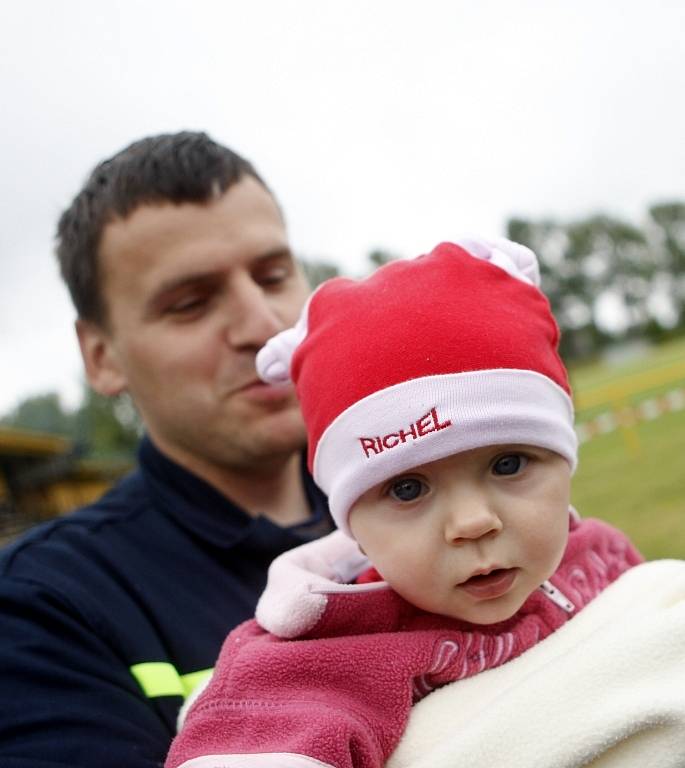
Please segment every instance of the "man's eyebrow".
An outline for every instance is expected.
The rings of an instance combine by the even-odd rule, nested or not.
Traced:
[[[282,246],[270,250],[252,259],[250,263],[258,265],[277,258],[286,258],[294,260],[294,256],[291,250],[288,246]]]

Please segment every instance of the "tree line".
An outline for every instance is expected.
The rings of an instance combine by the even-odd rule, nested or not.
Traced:
[[[28,397],[19,402],[16,407],[0,419],[0,425],[64,436],[74,443],[74,452],[77,456],[107,460],[130,460],[133,456],[143,428],[131,399],[125,394],[114,398],[108,398],[98,394],[84,384],[81,402],[75,409],[64,407],[57,392],[49,392]]]
[[[512,218],[507,222],[507,236],[532,248],[540,256],[542,287],[549,299],[562,332],[561,354],[569,361],[596,356],[606,346],[625,339],[640,338],[656,341],[685,332],[685,203],[671,202],[651,206],[643,223],[639,225],[616,217],[599,214],[568,223],[552,219],[539,220]]]
[[[685,202],[668,202],[651,206],[641,224],[601,213],[570,221],[553,218],[539,219],[512,217],[505,223],[506,236],[533,249],[540,260],[542,288],[549,300],[562,333],[561,352],[567,363],[595,357],[607,346],[625,340],[640,338],[657,342],[685,332]],[[306,265],[313,284],[339,273],[335,265],[322,261]],[[369,266],[373,269],[397,257],[381,248],[368,253]]]

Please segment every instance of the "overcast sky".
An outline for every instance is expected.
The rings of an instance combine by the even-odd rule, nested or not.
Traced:
[[[462,233],[500,234],[509,215],[575,217],[599,210],[640,220],[650,202],[685,198],[685,3],[680,0],[481,0],[473,1],[331,0],[116,0],[5,0],[0,6],[0,74],[2,89],[0,204],[0,414],[28,394],[57,389],[71,405],[78,399],[82,371],[72,328],[74,315],[54,264],[52,241],[56,219],[93,165],[143,134],[201,128],[251,158],[283,202],[296,253],[335,260],[347,272],[361,271],[366,253],[379,245],[409,257]]]

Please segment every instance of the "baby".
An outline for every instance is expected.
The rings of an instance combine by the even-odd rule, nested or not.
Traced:
[[[336,279],[323,284],[311,297],[297,326],[273,338],[257,357],[260,375],[268,381],[294,380],[309,436],[309,463],[316,481],[326,492],[339,532],[288,553],[274,562],[255,617],[229,634],[209,686],[193,705],[167,759],[168,768],[278,766],[282,768],[383,766],[403,733],[412,704],[437,687],[502,664],[526,651],[572,618],[599,593],[642,558],[623,534],[596,520],[581,521],[569,504],[570,479],[578,458],[568,377],[557,351],[559,334],[546,297],[540,292],[537,259],[529,249],[505,240],[439,244],[429,255],[389,264],[363,281]]]

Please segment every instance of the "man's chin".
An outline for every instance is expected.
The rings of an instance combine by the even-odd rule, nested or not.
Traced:
[[[244,436],[263,454],[286,455],[300,451],[305,447],[307,438],[303,421],[297,403],[292,403],[277,410],[273,410],[254,417],[251,430],[245,430]]]

